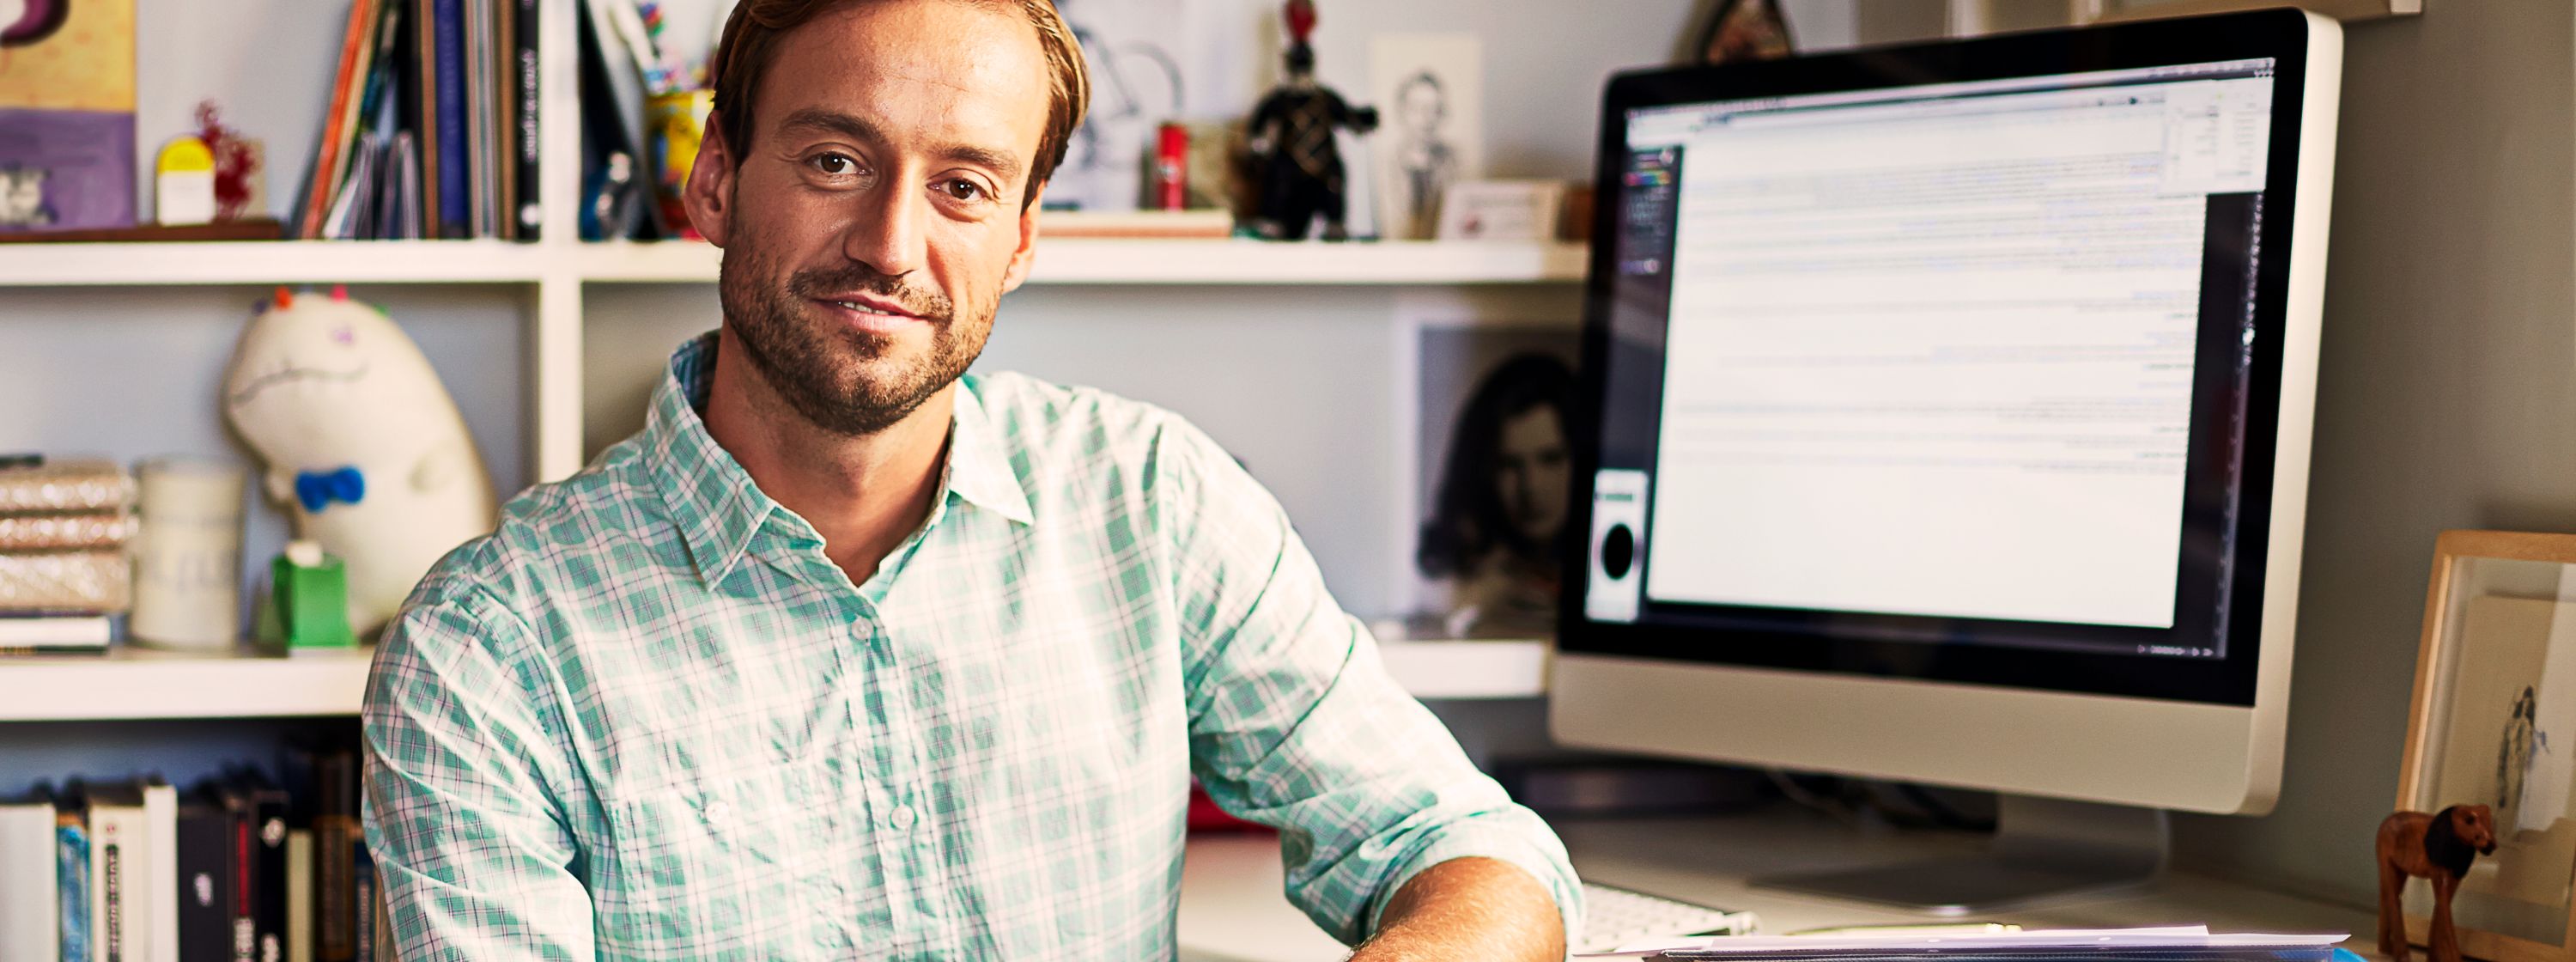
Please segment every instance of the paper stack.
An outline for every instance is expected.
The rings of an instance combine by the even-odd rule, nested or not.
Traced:
[[[135,528],[130,511],[136,488],[130,475],[117,463],[101,460],[51,460],[0,468],[0,651],[105,651],[111,637],[110,616],[127,610],[132,575],[124,548]]]

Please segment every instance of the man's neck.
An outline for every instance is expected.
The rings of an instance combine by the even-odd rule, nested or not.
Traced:
[[[826,431],[803,418],[752,365],[729,326],[722,331],[703,419],[709,433],[746,471],[763,493],[808,521],[824,539],[826,555],[857,585],[871,577],[885,557],[926,519],[943,464],[956,387],[952,382],[898,423],[872,435],[853,437]]]

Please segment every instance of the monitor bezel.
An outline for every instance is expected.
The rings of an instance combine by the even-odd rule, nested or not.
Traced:
[[[1574,459],[1577,495],[1567,521],[1577,533],[1592,531],[1592,491],[1602,459],[1599,438],[1611,337],[1618,179],[1626,159],[1628,111],[1671,105],[2268,58],[2274,61],[2273,123],[2255,282],[2256,350],[2252,365],[2238,516],[2225,658],[2209,659],[1820,636],[1823,631],[1725,630],[1592,620],[1585,614],[1590,538],[1568,538],[1559,616],[1559,648],[1567,653],[1623,656],[1715,666],[1772,669],[2240,706],[2255,705],[2262,659],[2267,562],[2271,554],[2273,496],[2292,267],[2291,232],[2299,214],[2299,176],[2311,39],[2305,14],[2287,9],[1866,49],[1793,59],[1627,73],[1612,78],[1603,102],[1590,263],[1584,294],[1583,361],[1578,390],[1580,433]],[[1927,636],[2016,623],[1974,618],[1871,616]],[[1849,619],[1848,613],[1811,612],[1810,624]],[[1649,527],[1642,552],[1652,557],[1656,533]]]

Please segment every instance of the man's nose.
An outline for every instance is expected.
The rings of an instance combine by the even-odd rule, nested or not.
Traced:
[[[871,214],[859,217],[844,237],[844,254],[852,260],[868,265],[878,273],[889,276],[900,276],[919,270],[926,262],[926,241],[923,230],[926,200],[911,191],[889,190]]]

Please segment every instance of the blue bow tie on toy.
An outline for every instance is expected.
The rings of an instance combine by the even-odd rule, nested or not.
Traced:
[[[298,472],[295,481],[295,494],[302,507],[309,513],[317,513],[323,510],[333,501],[354,505],[363,499],[365,492],[364,476],[355,466],[324,472]]]

